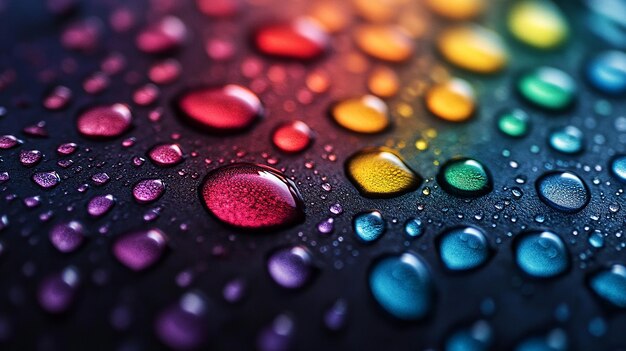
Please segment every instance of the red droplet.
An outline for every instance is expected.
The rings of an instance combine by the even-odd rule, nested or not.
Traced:
[[[108,106],[99,106],[91,108],[83,112],[79,117],[77,121],[77,128],[82,135],[87,137],[99,139],[105,139],[117,137],[127,131],[131,127],[132,115],[130,109],[125,104],[115,104]]]
[[[240,7],[240,0],[197,0],[196,2],[199,10],[204,14],[211,17],[229,17],[235,15],[238,11]]]
[[[156,164],[160,166],[172,166],[182,162],[183,158],[183,153],[180,145],[176,144],[160,144],[162,145],[157,145],[150,150],[148,155],[151,160]]]
[[[201,196],[207,209],[222,222],[235,227],[251,229],[264,229],[293,224],[301,220],[304,216],[302,199],[294,183],[289,180],[279,171],[267,166],[247,163],[238,163],[219,168],[209,173],[204,180],[201,189]]]
[[[315,58],[323,54],[326,50],[329,41],[327,33],[323,31],[321,27],[311,20],[302,18],[290,23],[269,24],[258,28],[254,35],[254,43],[259,51],[265,54],[284,58],[305,60]]]
[[[144,52],[150,54],[162,54],[176,49],[180,47],[185,39],[187,34],[187,30],[185,25],[178,17],[168,16],[157,22],[148,26],[137,36],[136,43],[139,49]]]
[[[285,123],[276,128],[273,134],[272,139],[275,146],[282,151],[288,153],[297,153],[306,149],[312,141],[313,137],[313,133],[307,124],[301,121],[294,121]]]
[[[250,126],[255,120],[261,116],[263,109],[260,101],[254,93],[247,89],[238,85],[231,84],[221,87],[211,87],[192,90],[185,93],[177,100],[178,107],[183,116],[191,123],[204,128],[210,131],[223,133],[240,131]]]

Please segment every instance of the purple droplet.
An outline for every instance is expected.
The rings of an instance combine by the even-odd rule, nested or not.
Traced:
[[[234,279],[227,282],[222,291],[225,300],[230,303],[236,303],[240,301],[244,297],[246,289],[246,283],[243,279],[239,278]]]
[[[347,317],[348,307],[346,300],[342,299],[337,299],[330,308],[325,311],[324,316],[324,324],[329,330],[334,331],[339,331],[345,326]]]
[[[37,137],[44,138],[49,136],[48,132],[46,128],[46,122],[44,121],[40,121],[33,125],[29,125],[23,128],[23,133],[29,136],[33,137]]]
[[[207,330],[209,326],[207,301],[200,293],[190,292],[182,296],[180,300],[160,313],[155,322],[155,329],[158,339],[169,347],[176,350],[186,350],[195,349],[205,344],[208,338]]]
[[[317,227],[318,231],[322,234],[329,234],[333,232],[334,228],[334,219],[332,218],[328,218],[318,223]]]
[[[49,234],[49,240],[56,249],[63,253],[69,253],[75,251],[84,241],[85,230],[81,223],[76,221],[69,221],[71,222],[56,224],[51,230]]]
[[[133,196],[136,201],[140,203],[147,203],[155,201],[162,196],[165,190],[165,185],[163,181],[159,179],[147,179],[139,182],[134,186],[133,191]]]
[[[0,172],[0,184],[7,182],[9,179],[10,181],[10,176],[8,172],[4,171],[2,172]]]
[[[41,202],[41,197],[39,196],[32,196],[24,199],[24,203],[26,207],[31,208],[33,208],[39,206]]]
[[[339,215],[343,213],[343,209],[342,206],[338,203],[331,205],[329,209],[332,214]]]
[[[33,166],[40,162],[42,158],[42,154],[41,151],[37,150],[22,150],[19,155],[20,161],[21,164],[28,167]]]
[[[60,182],[60,178],[56,171],[49,171],[45,172],[38,172],[33,175],[32,179],[36,184],[45,189],[53,188]]]
[[[182,162],[183,158],[183,153],[180,145],[176,144],[163,144],[154,146],[150,151],[148,155],[151,160],[156,164],[160,166],[172,166]]]
[[[110,194],[106,195],[102,195],[93,197],[87,204],[87,210],[90,215],[94,217],[99,217],[109,212],[115,203],[115,197]]]
[[[22,141],[16,138],[15,136],[11,135],[2,135],[4,136],[0,136],[0,149],[9,149],[14,147],[20,144],[22,144]]]
[[[77,144],[73,143],[65,143],[63,144],[62,144],[57,147],[57,151],[59,155],[65,156],[73,154],[77,149],[78,148]]]
[[[267,267],[269,273],[272,279],[279,285],[288,289],[295,289],[303,287],[311,279],[314,270],[312,262],[312,258],[308,250],[303,247],[296,246],[294,247],[280,249],[276,251],[269,257]]]
[[[50,94],[45,97],[43,103],[44,107],[50,110],[58,110],[62,109],[67,106],[70,101],[72,97],[72,93],[70,89],[64,86],[56,86],[50,93]]]
[[[166,249],[167,241],[166,235],[160,229],[152,229],[128,233],[118,238],[113,245],[113,253],[117,260],[133,271],[141,271],[155,264],[161,257]]]
[[[257,341],[257,346],[260,351],[286,351],[290,349],[290,345],[294,330],[294,321],[288,314],[281,314],[275,318],[271,325],[263,329],[259,334]]]
[[[65,312],[71,307],[75,297],[79,282],[79,275],[77,269],[73,267],[68,267],[61,272],[49,276],[43,280],[39,287],[38,294],[38,301],[41,307],[49,313],[58,314]]]
[[[110,176],[106,173],[102,172],[101,173],[97,173],[92,176],[91,178],[95,185],[100,186],[104,185],[105,184],[110,180]]]
[[[184,23],[179,18],[171,16],[168,16],[155,23],[148,26],[140,32],[136,39],[136,43],[139,50],[149,54],[159,54],[168,52],[176,49],[181,46],[187,35],[187,29]]]
[[[131,126],[132,118],[132,114],[128,106],[119,103],[108,106],[101,106],[93,107],[82,112],[77,121],[77,127],[79,131],[83,136],[95,139],[109,139],[117,137],[126,132]]]

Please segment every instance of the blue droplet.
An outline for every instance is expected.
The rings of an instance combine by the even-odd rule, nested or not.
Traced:
[[[375,263],[369,275],[369,285],[372,295],[382,308],[395,317],[404,320],[417,320],[424,317],[429,311],[432,304],[433,297],[431,276],[423,261],[415,255],[410,253],[405,253],[398,256],[392,256],[384,258]]]
[[[576,212],[581,210],[586,206],[589,201],[590,195],[587,187],[583,180],[573,173],[565,171],[548,172],[543,175],[537,180],[536,187],[540,199],[548,205],[557,210],[565,212]]]
[[[549,144],[553,149],[562,153],[569,154],[574,154],[578,153],[582,151],[584,146],[584,136],[581,130],[576,127],[572,126],[566,126],[552,131],[549,137]]]
[[[615,264],[610,269],[601,271],[593,275],[590,280],[590,287],[600,297],[618,307],[626,308],[626,267],[619,264]]]
[[[446,268],[457,271],[467,270],[475,268],[485,263],[488,259],[490,255],[490,250],[489,245],[485,236],[480,230],[472,227],[461,227],[452,229],[442,234],[439,241],[439,253],[442,261]]]
[[[613,175],[619,179],[622,182],[626,183],[626,155],[618,155],[611,160],[610,168]]]
[[[588,325],[588,330],[590,334],[596,337],[599,337],[604,336],[607,330],[607,325],[605,320],[601,317],[598,317],[591,319]]]
[[[554,277],[566,271],[569,266],[569,254],[561,238],[552,232],[543,231],[545,232],[529,232],[520,235],[516,242],[515,249],[515,260],[520,269],[530,276],[542,278]]]
[[[447,340],[445,344],[445,351],[485,351],[489,350],[492,342],[493,333],[491,328],[487,322],[481,320],[475,323],[469,328],[459,330],[452,334]]]
[[[565,351],[568,347],[567,337],[564,331],[560,329],[555,329],[548,334],[544,336],[537,336],[531,337],[521,342],[515,349],[515,351]]]
[[[626,53],[620,51],[610,50],[601,53],[594,57],[588,64],[586,72],[588,80],[593,87],[604,93],[615,95],[626,92]]]
[[[588,240],[591,246],[595,248],[600,248],[604,246],[604,236],[599,232],[594,232],[589,236]]]
[[[372,242],[376,240],[384,233],[385,229],[385,222],[380,212],[378,211],[371,211],[356,215],[353,221],[354,230],[360,240],[367,243]]]
[[[412,238],[421,236],[423,233],[423,224],[421,220],[416,218],[412,218],[414,219],[409,219],[405,224],[404,230],[407,236],[412,237]]]

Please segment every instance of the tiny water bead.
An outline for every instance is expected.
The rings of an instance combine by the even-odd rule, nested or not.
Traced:
[[[451,122],[464,122],[471,118],[476,107],[474,90],[468,82],[459,78],[453,78],[445,82],[437,84],[428,89],[425,96],[425,101],[427,109],[435,116],[443,120]]]
[[[626,266],[619,264],[614,264],[608,269],[604,269],[592,275],[589,280],[590,287],[593,292],[606,301],[619,308],[626,308]]]
[[[552,131],[549,136],[549,145],[555,150],[565,154],[576,154],[581,152],[584,147],[584,136],[581,130],[574,126],[564,126],[566,127],[559,128]]]
[[[238,163],[218,168],[210,172],[205,178],[200,189],[200,195],[202,200],[209,212],[222,222],[233,227],[249,229],[266,229],[295,224],[304,218],[303,203],[301,196],[294,183],[283,175],[280,171],[264,165],[247,163]]]
[[[155,146],[149,151],[148,155],[151,161],[160,166],[164,167],[168,167],[176,165],[183,161],[183,152],[179,144],[161,144]]]
[[[351,156],[346,162],[346,172],[349,179],[363,196],[370,197],[393,197],[401,195],[414,190],[422,183],[423,178],[416,173],[397,155],[391,150],[383,147],[365,148]]]
[[[44,172],[37,172],[32,176],[32,180],[43,189],[49,189],[54,187],[58,185],[61,181],[60,177],[56,171],[46,171]]]
[[[437,181],[442,188],[447,192],[457,196],[466,197],[476,197],[484,195],[490,192],[493,188],[493,184],[491,176],[487,168],[477,160],[469,158],[453,158],[445,163],[441,168],[437,175]]]
[[[585,71],[587,79],[592,86],[603,93],[613,95],[618,95],[626,93],[626,53],[614,50],[602,52],[593,57],[587,65]]]
[[[386,231],[386,223],[379,211],[370,211],[362,213],[356,215],[353,220],[353,227],[358,239],[365,243],[369,243],[378,239]]]
[[[134,198],[137,202],[142,204],[149,203],[155,201],[162,196],[165,190],[165,184],[162,180],[158,179],[146,179],[138,182],[134,187],[132,192]]]
[[[94,139],[109,139],[118,137],[130,129],[132,121],[132,113],[128,106],[123,104],[112,104],[114,105],[92,107],[80,113],[77,122],[77,126],[78,130],[83,136]]]
[[[431,275],[422,259],[411,253],[404,253],[400,255],[385,257],[374,263],[369,273],[369,288],[374,298],[383,309],[396,318],[403,320],[419,320],[426,316],[432,307],[433,301],[433,285]]]
[[[455,271],[462,271],[474,269],[486,263],[490,256],[490,248],[486,238],[482,231],[473,227],[459,227],[446,231],[439,236],[438,241],[438,247],[439,255],[445,267],[450,270]]]
[[[556,171],[543,174],[536,182],[536,189],[540,199],[549,206],[557,210],[564,212],[576,212],[581,210],[586,206],[590,199],[590,193],[588,188],[582,179],[575,174],[567,171]]]
[[[525,100],[534,105],[541,108],[552,111],[561,111],[569,107],[574,102],[577,91],[577,87],[576,83],[570,75],[561,70],[551,67],[545,66],[541,66],[524,73],[518,80],[516,84],[517,90]]]
[[[552,49],[562,44],[568,38],[569,29],[567,21],[560,9],[550,1],[540,0],[523,0],[515,3],[510,10],[507,23],[509,30],[514,37],[520,41],[528,45],[538,49]]]
[[[399,27],[391,25],[377,24],[363,25],[357,28],[355,34],[355,41],[357,46],[364,52],[372,57],[385,61],[394,62],[401,62],[410,58],[413,52],[414,48],[413,40],[406,31]]]
[[[353,132],[365,134],[373,134],[385,131],[390,126],[390,119],[387,105],[384,101],[377,97],[372,95],[365,95],[358,98],[352,98],[340,101],[332,105],[330,110],[330,114],[333,120],[340,126]]]
[[[485,9],[487,2],[484,0],[427,0],[426,3],[431,10],[437,14],[444,17],[455,20],[463,20],[470,19],[479,15]]]
[[[458,67],[472,72],[485,74],[497,72],[504,68],[508,59],[507,49],[503,41],[497,33],[481,26],[480,25],[468,25],[454,26],[444,30],[439,36],[437,40],[437,46],[443,57],[450,63]]]
[[[626,183],[626,155],[616,155],[610,162],[610,169],[612,174],[620,181]]]
[[[501,112],[497,115],[497,124],[499,131],[508,136],[514,138],[520,138],[528,134],[530,127],[530,119],[527,113],[522,110],[518,109],[508,109]]]
[[[274,131],[272,135],[272,142],[278,149],[286,153],[298,153],[303,151],[313,142],[313,132],[307,124],[301,121],[292,121],[279,125]]]
[[[163,255],[167,246],[167,238],[164,232],[158,229],[157,228],[127,233],[117,238],[114,243],[112,249],[113,254],[118,261],[128,268],[134,271],[142,271],[154,265]]]
[[[63,253],[69,253],[74,251],[82,245],[85,235],[85,230],[82,224],[77,221],[71,221],[66,223],[60,223],[51,228],[49,235],[49,239],[52,245],[59,251]]]
[[[557,276],[563,273],[569,268],[570,260],[568,250],[560,237],[552,232],[544,231],[535,231],[520,234],[516,239],[514,246],[514,252],[516,264],[522,271],[531,276],[539,278],[547,278]]]
[[[424,227],[423,223],[420,219],[416,218],[411,219],[407,220],[404,226],[404,231],[406,235],[413,238],[418,237],[422,235],[424,231]]]
[[[273,281],[282,287],[288,289],[296,289],[301,288],[307,284],[313,276],[314,268],[311,255],[305,247],[296,246],[294,247],[280,249],[272,253],[268,259],[267,268],[269,274]]]
[[[219,133],[225,133],[238,132],[247,129],[259,118],[263,116],[263,108],[260,100],[253,92],[246,88],[238,85],[230,84],[220,87],[208,87],[193,89],[185,92],[177,99],[176,104],[184,120],[194,125],[210,132]]]
[[[310,60],[321,56],[326,52],[329,42],[329,36],[315,20],[308,18],[298,18],[292,22],[286,23],[273,23],[261,26],[254,31],[253,36],[253,42],[258,51],[264,54],[281,58],[303,60]]]

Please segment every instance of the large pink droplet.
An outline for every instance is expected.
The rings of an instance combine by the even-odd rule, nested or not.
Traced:
[[[188,122],[212,132],[236,132],[248,128],[258,118],[262,115],[263,109],[260,101],[254,93],[244,87],[237,85],[230,84],[222,87],[209,87],[191,90],[180,96],[177,102],[177,105],[182,115]]]
[[[155,264],[161,257],[165,251],[167,244],[167,237],[160,229],[151,229],[149,230],[128,233],[118,238],[113,245],[113,253],[117,260],[127,267],[134,271],[141,271]]]
[[[322,55],[327,49],[329,38],[326,32],[312,20],[304,18],[300,18],[290,23],[269,24],[261,27],[256,30],[253,37],[254,43],[257,49],[261,52],[267,55],[291,59],[308,60],[316,58]]]
[[[236,227],[252,229],[265,229],[293,224],[303,219],[304,215],[302,199],[294,183],[288,179],[279,171],[267,166],[247,163],[239,163],[222,167],[212,171],[205,178],[200,191],[203,201],[210,213],[226,224]]]
[[[183,43],[187,34],[187,29],[184,23],[179,18],[171,16],[168,16],[155,23],[149,25],[137,36],[136,41],[137,47],[143,52],[151,54],[162,54],[179,48]]]
[[[81,113],[77,121],[77,128],[82,135],[90,138],[99,139],[108,139],[117,137],[121,135],[131,127],[132,117],[130,109],[125,104],[115,104],[108,106],[99,106],[88,109]]]

